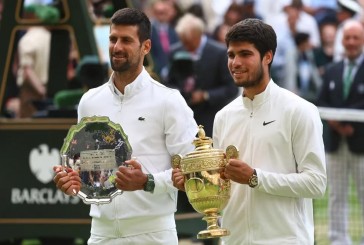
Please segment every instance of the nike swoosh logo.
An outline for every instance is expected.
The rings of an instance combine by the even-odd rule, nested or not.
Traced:
[[[263,125],[264,126],[265,126],[271,123],[275,122],[275,120],[271,120],[273,121],[265,122],[264,120]]]

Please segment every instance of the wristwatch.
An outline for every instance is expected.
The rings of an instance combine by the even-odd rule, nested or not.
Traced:
[[[255,168],[253,171],[253,175],[249,178],[248,183],[248,184],[251,188],[255,188],[258,184],[258,178]]]
[[[151,174],[146,174],[147,176],[147,181],[144,187],[144,191],[152,193],[154,192],[155,184],[154,180],[154,176]]]

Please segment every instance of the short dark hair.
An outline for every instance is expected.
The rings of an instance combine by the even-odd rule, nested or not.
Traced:
[[[308,41],[309,41],[309,38],[311,36],[307,33],[299,32],[294,35],[294,39],[296,46],[298,46]]]
[[[146,15],[146,14],[139,10],[135,8],[123,8],[116,11],[111,18],[111,24],[118,25],[133,25],[138,26],[138,34],[139,40],[141,43],[146,40],[151,38],[151,23],[149,19]]]
[[[271,26],[258,19],[252,18],[248,18],[241,21],[232,26],[229,30],[225,37],[225,41],[228,48],[231,42],[247,42],[252,43],[259,52],[262,59],[266,52],[271,50],[274,56],[276,50],[277,44],[277,37],[275,32]]]

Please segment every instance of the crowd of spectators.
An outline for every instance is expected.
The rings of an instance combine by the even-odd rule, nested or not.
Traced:
[[[363,19],[362,10],[363,0],[279,0],[275,1],[265,0],[228,0],[224,1],[214,0],[165,0],[137,1],[130,1],[134,7],[140,8],[151,18],[153,27],[152,40],[151,61],[148,65],[155,78],[168,86],[172,83],[170,73],[173,61],[172,52],[173,47],[181,44],[189,46],[188,41],[181,40],[176,31],[176,26],[181,18],[187,14],[192,14],[204,22],[203,36],[210,40],[215,41],[226,49],[224,36],[230,26],[246,18],[259,18],[272,26],[277,34],[278,47],[272,66],[271,76],[279,85],[296,93],[314,103],[322,83],[322,75],[327,64],[343,58],[343,48],[341,43],[342,25],[349,19]],[[116,7],[113,0],[88,0],[93,17],[107,19]],[[36,3],[49,4],[53,1],[45,1],[27,0],[25,4],[30,5]],[[108,62],[108,54],[100,51],[102,61]],[[196,48],[203,49],[203,45],[196,39]],[[210,92],[196,84],[196,90]],[[9,103],[9,110],[17,111],[12,103]],[[187,50],[187,54],[194,58],[194,53]],[[105,41],[103,43],[107,42],[108,37],[104,30]],[[17,117],[20,113],[13,113],[9,115]],[[204,100],[210,94],[204,93]],[[95,30],[101,26],[95,24]],[[204,81],[205,85],[213,81]],[[101,37],[97,37],[98,42]]]
[[[343,48],[341,42],[341,29],[343,24],[350,19],[363,20],[362,9],[362,0],[326,0],[322,1],[302,0],[280,0],[276,1],[262,0],[232,0],[226,1],[210,0],[206,1],[202,0],[198,1],[190,0],[186,1],[172,0],[154,0],[152,1],[145,1],[140,5],[150,17],[157,26],[161,23],[170,30],[170,45],[177,43],[174,29],[180,17],[187,13],[191,13],[202,19],[206,26],[205,31],[206,36],[225,45],[224,36],[229,27],[235,23],[246,18],[259,18],[272,26],[276,30],[278,41],[278,46],[275,58],[272,65],[272,78],[280,85],[296,93],[314,103],[322,83],[322,75],[327,64],[343,58]],[[154,63],[154,72],[160,77],[160,81],[169,83],[166,75],[171,65],[170,59],[166,64],[168,51],[152,51]],[[154,48],[161,50],[158,46],[165,41],[153,41]],[[165,5],[165,9],[160,7],[156,13],[156,6]],[[164,16],[162,22],[160,16]]]

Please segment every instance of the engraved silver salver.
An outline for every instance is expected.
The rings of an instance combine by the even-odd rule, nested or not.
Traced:
[[[110,121],[108,117],[100,117],[94,116],[83,118],[78,124],[71,127],[64,141],[61,151],[62,164],[65,170],[70,169],[78,172],[81,178],[82,185],[80,190],[77,195],[87,204],[103,204],[110,203],[115,196],[122,194],[122,191],[115,187],[116,172],[119,166],[126,165],[125,161],[131,159],[132,150],[127,137],[120,125]]]

